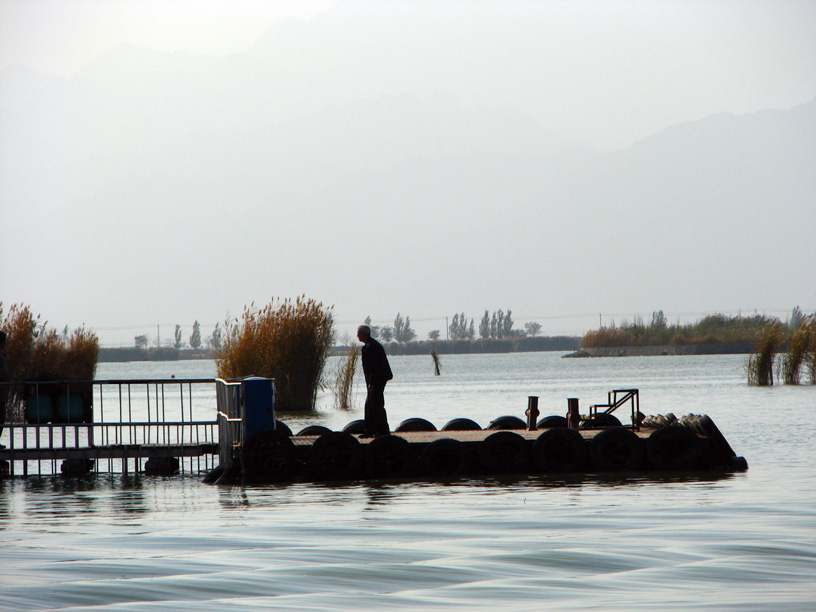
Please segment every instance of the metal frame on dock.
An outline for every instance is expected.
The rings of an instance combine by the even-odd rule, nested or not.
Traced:
[[[4,384],[17,390],[24,402],[31,397],[38,408],[41,399],[56,393],[70,394],[72,389],[89,388],[91,405],[80,419],[54,414],[47,415],[27,414],[23,404],[23,422],[6,423],[3,438],[6,448],[0,449],[0,461],[10,475],[46,475],[62,473],[104,472],[123,473],[142,471],[196,473],[211,469],[219,452],[218,418],[205,418],[215,414],[214,393],[215,379],[171,379],[128,379],[81,381],[52,381]]]
[[[219,457],[220,465],[225,465],[232,460],[237,449],[241,447],[245,438],[246,427],[241,408],[240,396],[241,382],[231,382],[221,379],[216,379],[217,418],[219,441]]]
[[[639,389],[616,389],[608,392],[608,402],[605,404],[598,404],[590,405],[590,409],[589,418],[597,418],[599,413],[599,409],[603,409],[599,414],[611,414],[618,408],[629,402],[631,406],[632,429],[636,431],[640,431],[640,418]]]

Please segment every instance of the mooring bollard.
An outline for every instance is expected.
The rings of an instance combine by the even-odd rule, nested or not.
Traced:
[[[528,396],[528,407],[525,413],[527,417],[527,427],[529,431],[535,431],[537,428],[537,420],[540,413],[538,407],[538,396]]]
[[[568,421],[568,428],[578,430],[580,422],[579,401],[578,398],[568,398],[568,413],[567,417]]]

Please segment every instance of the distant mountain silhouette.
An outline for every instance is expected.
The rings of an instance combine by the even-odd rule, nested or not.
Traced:
[[[367,273],[385,279],[396,272],[406,300],[438,300],[444,278],[457,285],[457,300],[479,302],[486,283],[495,295],[529,294],[529,300],[560,300],[554,310],[573,311],[581,303],[615,305],[614,295],[652,300],[650,286],[668,275],[676,278],[663,303],[680,303],[688,291],[717,294],[725,283],[739,305],[759,272],[776,280],[767,289],[774,295],[802,280],[788,277],[772,255],[794,249],[790,256],[815,257],[812,235],[816,222],[816,103],[743,115],[720,114],[671,127],[622,150],[603,153],[578,146],[531,118],[512,110],[469,106],[441,92],[423,97],[397,93],[356,98],[326,95],[343,84],[310,82],[307,75],[272,70],[263,57],[270,49],[261,45],[250,53],[223,58],[166,55],[131,47],[118,47],[66,81],[18,71],[13,79],[3,72],[3,128],[0,132],[0,199],[16,204],[3,221],[12,226],[43,218],[42,235],[67,271],[78,257],[76,244],[95,244],[101,275],[118,273],[110,252],[140,262],[139,274],[162,276],[168,285],[185,276],[184,266],[168,269],[164,262],[181,260],[208,273],[230,275],[234,269],[225,255],[253,262],[252,245],[267,244],[277,286],[298,293],[317,286],[328,295],[339,295],[360,280],[346,276],[327,253],[343,253],[350,261],[366,261],[368,251],[357,242],[363,227],[381,248]],[[266,267],[249,266],[239,281],[252,288],[268,282]],[[196,238],[182,254],[174,250],[179,231]],[[580,279],[580,291],[550,295],[547,288],[572,286]],[[33,266],[55,265],[48,253],[34,253]],[[229,226],[241,226],[240,241],[224,230]],[[110,218],[116,230],[102,229]]]

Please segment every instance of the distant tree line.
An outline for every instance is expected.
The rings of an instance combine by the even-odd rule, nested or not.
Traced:
[[[500,309],[492,312],[485,310],[478,327],[478,338],[484,340],[528,336],[535,337],[541,333],[541,325],[536,322],[529,322],[524,325],[524,330],[513,329],[514,323],[511,310],[504,311]],[[370,316],[366,317],[365,322],[371,329],[373,337],[387,343],[408,343],[416,339],[417,335],[411,327],[410,316],[403,317],[398,313],[392,326],[378,326],[372,325]],[[467,340],[472,341],[477,339],[477,331],[474,319],[469,317],[464,312],[453,315],[448,326],[446,339],[453,341]],[[441,333],[439,329],[433,329],[428,334],[428,340],[433,341],[441,340]]]
[[[179,352],[187,346],[191,349],[196,351],[201,350],[205,343],[202,338],[201,330],[201,326],[198,320],[195,320],[192,327],[192,332],[188,339],[188,345],[183,342],[183,334],[181,325],[176,324],[174,329],[173,340],[165,347],[160,347],[160,339],[157,335],[155,348],[172,348]],[[222,342],[221,326],[217,323],[213,331],[212,335],[206,338],[206,348],[217,351],[221,348]],[[150,338],[148,334],[141,334],[134,337],[134,347],[143,351],[148,351],[150,344]]]
[[[372,337],[381,340],[386,343],[396,342],[401,343],[410,342],[416,338],[416,332],[412,329],[409,315],[403,318],[399,312],[394,321],[393,326],[378,326],[372,325],[370,315],[363,322],[370,327]]]
[[[369,315],[363,322],[372,329],[372,336],[383,343],[390,354],[398,355],[421,354],[434,350],[439,354],[454,353],[494,353],[557,350],[576,350],[580,345],[580,338],[567,336],[540,337],[541,325],[535,321],[526,323],[523,330],[513,328],[512,310],[485,311],[478,326],[478,338],[475,320],[469,317],[463,312],[454,314],[450,319],[446,338],[442,338],[440,330],[436,329],[429,331],[427,340],[416,340],[417,335],[411,327],[410,317],[397,314],[393,326],[374,326]],[[347,337],[344,341],[348,345],[351,339]]]
[[[707,315],[698,321],[686,324],[669,324],[662,310],[653,312],[649,325],[639,318],[630,323],[625,321],[618,325],[613,322],[610,326],[588,332],[582,337],[582,348],[708,344],[754,344],[769,325],[783,325],[778,318],[764,315],[740,316],[730,316],[722,314]],[[784,326],[792,331],[800,324],[803,316],[797,307],[792,315],[790,324]]]
[[[551,351],[574,351],[580,347],[581,338],[566,336],[542,336],[536,337],[519,335],[500,339],[483,338],[456,340],[424,340],[405,343],[392,342],[385,345],[389,355],[410,355],[427,354],[433,349],[438,355],[451,354],[474,354]]]

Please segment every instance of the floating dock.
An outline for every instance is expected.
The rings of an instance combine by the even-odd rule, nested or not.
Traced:
[[[639,410],[639,393],[637,389],[610,391],[608,403],[591,406],[589,417],[579,421],[577,400],[569,399],[567,417],[549,416],[537,421],[537,411],[531,397],[526,421],[514,416],[498,417],[485,430],[468,418],[453,419],[440,429],[425,419],[415,418],[404,420],[392,434],[369,438],[362,437],[363,421],[352,421],[340,432],[312,425],[294,435],[280,420],[275,428],[254,432],[229,456],[222,454],[222,463],[205,478],[205,482],[220,484],[238,482],[273,483],[371,480],[447,480],[469,477],[523,476],[574,473],[633,472],[733,472],[747,470],[747,462],[736,454],[711,419],[705,415],[688,415],[679,419],[672,414],[644,417]],[[625,427],[612,413],[625,404],[631,405],[631,424]]]
[[[81,383],[83,400],[73,413],[60,409],[72,407],[71,382],[34,383],[26,400],[25,422],[5,424],[7,447],[0,449],[0,476],[77,475],[92,472],[174,474],[204,474],[205,482],[223,484],[240,482],[266,483],[349,481],[374,479],[439,480],[487,476],[524,476],[572,473],[631,472],[730,472],[747,470],[747,461],[738,457],[711,419],[704,415],[642,416],[637,388],[610,391],[606,403],[589,406],[589,415],[578,415],[578,399],[569,399],[567,416],[547,416],[538,420],[537,398],[528,398],[527,420],[511,415],[496,418],[484,428],[468,418],[456,418],[439,428],[423,418],[406,419],[389,435],[365,439],[362,420],[353,421],[338,432],[316,424],[294,434],[276,415],[274,407],[274,380],[250,378],[237,381],[214,379],[110,380]],[[629,411],[630,423],[625,425],[612,413]]]

